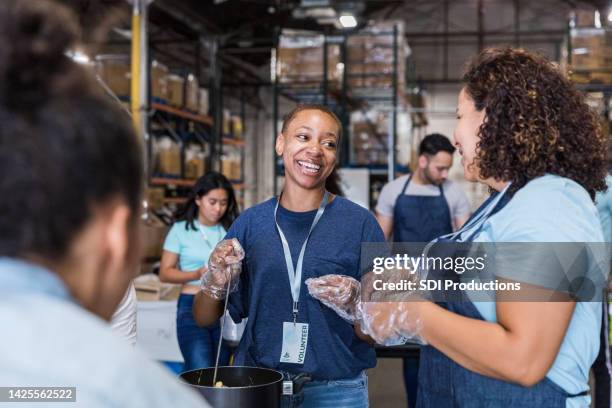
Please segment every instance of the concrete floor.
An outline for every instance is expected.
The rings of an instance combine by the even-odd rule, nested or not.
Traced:
[[[397,358],[379,358],[376,367],[368,372],[370,406],[373,408],[403,408],[407,407],[406,396],[403,382],[402,365],[402,360]]]

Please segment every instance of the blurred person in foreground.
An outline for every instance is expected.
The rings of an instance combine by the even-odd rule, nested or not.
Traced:
[[[140,259],[138,232],[143,170],[140,147],[128,117],[97,85],[85,70],[65,55],[74,45],[78,30],[73,15],[62,6],[47,1],[5,0],[0,3],[0,193],[0,318],[5,331],[0,340],[0,385],[15,387],[76,387],[76,401],[64,406],[99,407],[208,407],[203,399],[182,385],[161,367],[141,355],[113,333],[108,322],[125,293]]]

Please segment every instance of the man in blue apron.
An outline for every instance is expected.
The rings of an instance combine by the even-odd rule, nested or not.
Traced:
[[[392,234],[394,242],[428,242],[439,236],[448,234],[459,228],[469,218],[470,208],[466,195],[457,184],[447,179],[450,167],[452,166],[455,149],[447,137],[436,133],[425,136],[419,147],[418,167],[413,174],[400,177],[388,183],[381,192],[376,209],[377,219],[388,240]],[[408,397],[409,407],[414,407],[416,403],[418,369],[419,361],[417,356],[404,358],[404,380]]]

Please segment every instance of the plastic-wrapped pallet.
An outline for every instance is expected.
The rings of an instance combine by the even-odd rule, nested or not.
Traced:
[[[323,81],[324,65],[324,53],[323,48],[325,44],[325,38],[323,35],[305,31],[287,30],[283,30],[279,40],[279,44],[277,52],[276,72],[280,82],[284,83],[301,82],[319,82]],[[332,85],[339,82],[342,76],[342,69],[343,65],[340,62],[340,46],[337,44],[327,44],[327,72],[328,80]]]

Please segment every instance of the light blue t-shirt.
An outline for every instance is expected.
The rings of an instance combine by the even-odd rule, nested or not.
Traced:
[[[0,340],[0,386],[31,387],[67,386],[76,387],[76,402],[31,404],[0,403],[0,407],[31,406],[51,406],[55,408],[165,407],[210,407],[201,397],[180,382],[163,367],[151,360],[129,345],[112,331],[108,323],[79,306],[71,297],[66,287],[57,275],[41,267],[18,260],[0,257],[0,321],[4,330]]]
[[[547,175],[533,180],[518,191],[506,206],[487,220],[474,240],[480,242],[603,242],[603,235],[596,208],[589,195],[584,188],[572,180],[552,175]],[[558,354],[547,376],[552,381],[570,394],[578,394],[588,389],[589,371],[599,351],[599,338],[601,322],[601,302],[578,302]],[[486,321],[497,322],[495,302],[473,302]],[[589,406],[590,396],[567,398],[567,408]]]
[[[196,220],[194,220],[195,229],[190,228],[186,228],[187,222],[183,221],[177,222],[173,225],[165,239],[163,249],[179,255],[179,268],[181,271],[192,272],[206,265],[208,261],[210,254],[218,242],[222,240],[226,233],[225,229],[219,223],[215,226],[208,226],[202,225]],[[199,280],[189,282],[188,284],[199,285]]]
[[[596,195],[596,205],[598,210],[601,223],[604,235],[604,241],[612,243],[612,175],[608,175],[606,178],[606,183],[609,189],[605,192],[601,192]]]

